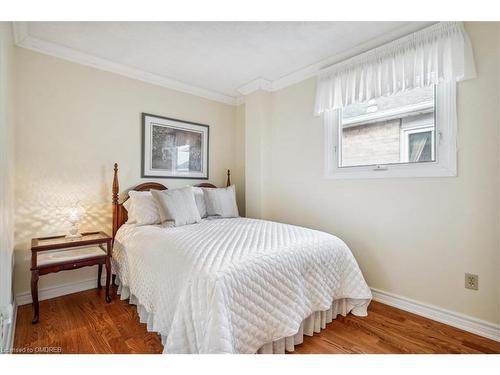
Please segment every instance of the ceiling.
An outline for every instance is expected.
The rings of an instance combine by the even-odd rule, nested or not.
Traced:
[[[237,104],[241,96],[257,88],[273,90],[283,87],[314,75],[320,68],[427,26],[431,22],[31,22],[14,24],[17,45],[53,55],[176,89],[232,104]]]

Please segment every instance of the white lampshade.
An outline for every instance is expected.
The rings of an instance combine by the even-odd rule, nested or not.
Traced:
[[[82,218],[85,213],[85,210],[80,206],[74,206],[70,208],[69,208],[67,212],[67,217],[70,222],[77,222]]]

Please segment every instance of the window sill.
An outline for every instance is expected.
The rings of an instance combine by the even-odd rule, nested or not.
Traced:
[[[384,169],[378,169],[374,166],[365,166],[353,167],[335,168],[331,171],[325,172],[325,179],[360,179],[383,178],[408,178],[431,177],[456,177],[457,173],[456,166],[446,167],[437,163],[425,163],[425,165],[421,164],[413,165],[403,164],[405,165],[391,165],[383,166]]]

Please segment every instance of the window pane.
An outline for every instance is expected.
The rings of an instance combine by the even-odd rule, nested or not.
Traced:
[[[432,132],[428,131],[426,132],[414,133],[409,135],[409,149],[408,147],[409,155],[409,162],[417,162],[432,161],[432,143],[431,139],[432,135]]]
[[[367,165],[377,165],[401,163],[434,161],[435,129],[434,117],[435,105],[434,86],[414,90],[388,97],[382,97],[365,102],[345,107],[342,111],[340,121],[341,125],[339,150],[340,150],[339,167]]]

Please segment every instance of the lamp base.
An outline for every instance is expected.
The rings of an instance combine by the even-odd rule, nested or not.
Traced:
[[[73,241],[78,240],[82,238],[82,235],[79,233],[75,234],[67,234],[65,237],[67,241]]]
[[[82,236],[79,232],[76,223],[71,223],[73,224],[65,238],[66,238],[67,241],[73,241],[78,240],[82,238]]]

